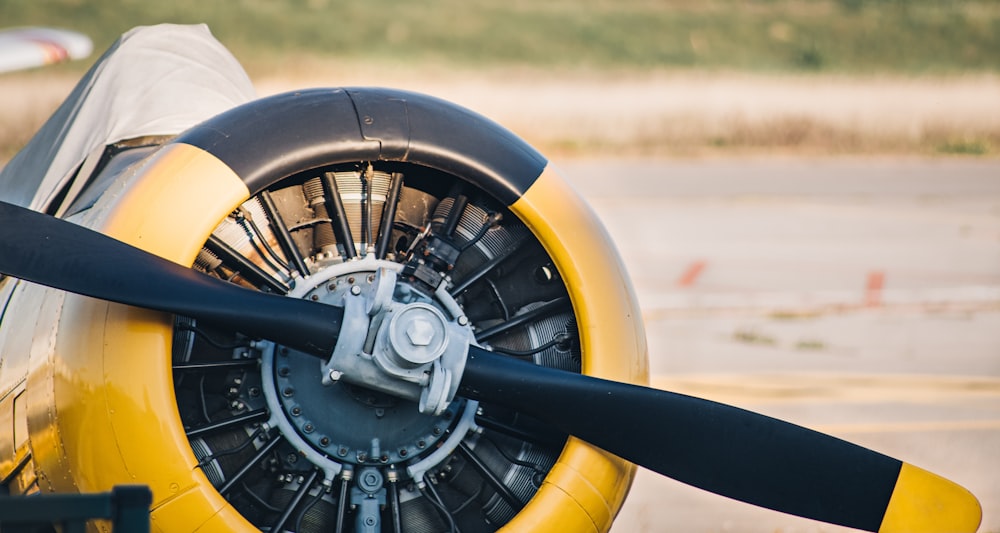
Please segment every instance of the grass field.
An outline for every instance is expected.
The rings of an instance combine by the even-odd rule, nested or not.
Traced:
[[[329,0],[177,0],[169,3],[132,0],[3,0],[0,4],[0,26],[51,25],[77,29],[92,36],[99,51],[132,26],[162,22],[206,23],[247,69],[262,93],[318,85],[383,85],[423,91],[456,101],[498,120],[549,153],[574,155],[689,155],[748,153],[872,154],[994,156],[1000,153],[1000,3],[994,0],[560,0],[433,0],[419,4],[402,0],[341,1]],[[24,143],[97,56],[89,60],[39,71],[0,77],[0,164]]]
[[[610,76],[604,73],[551,74],[532,70],[501,70],[473,73],[440,69],[384,69],[340,64],[303,73],[255,77],[259,95],[314,86],[392,86],[435,95],[474,109],[505,125],[550,156],[568,157],[651,156],[685,157],[765,155],[957,156],[994,157],[1000,154],[1000,76],[982,75],[942,78],[771,75],[736,73],[665,72]],[[76,77],[33,72],[0,79],[0,165],[22,145],[70,90]]]
[[[464,68],[504,65],[602,69],[678,68],[767,72],[905,73],[930,74],[1000,70],[1000,3],[993,0],[637,0],[435,0],[420,2],[404,0],[174,0],[166,3],[135,0],[4,0],[0,5],[0,20],[4,26],[45,24],[71,27],[92,35],[101,50],[124,31],[136,25],[163,22],[208,23],[218,37],[229,46],[253,74],[264,74],[298,54],[394,64],[437,63]]]

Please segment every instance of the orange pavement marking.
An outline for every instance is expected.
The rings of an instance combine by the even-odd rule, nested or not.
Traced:
[[[693,285],[706,266],[706,261],[701,260],[691,263],[689,266],[676,282],[677,286],[686,287]]]
[[[882,305],[882,289],[884,285],[885,275],[883,271],[872,271],[868,273],[865,294],[865,305],[869,307],[877,307]]]

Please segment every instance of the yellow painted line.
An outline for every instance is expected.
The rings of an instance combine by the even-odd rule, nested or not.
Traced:
[[[875,403],[940,404],[944,402],[996,400],[1000,407],[1000,378],[971,376],[897,375],[807,373],[790,373],[767,375],[715,374],[698,374],[656,375],[650,380],[653,387],[734,405],[813,404],[852,404]]]
[[[837,434],[866,433],[905,433],[967,431],[1000,430],[1000,420],[982,419],[984,420],[915,421],[909,422],[879,422],[832,424],[809,425],[810,428],[824,433]]]
[[[657,375],[651,378],[652,387],[754,410],[763,409],[767,411],[769,406],[823,404],[829,405],[892,404],[912,404],[952,405],[959,411],[964,402],[995,402],[1000,412],[1000,378],[963,376],[839,374],[796,374],[756,375],[720,374]],[[1000,430],[1000,419],[884,421],[810,424],[807,419],[797,422],[818,431],[839,435],[863,433],[903,433]]]

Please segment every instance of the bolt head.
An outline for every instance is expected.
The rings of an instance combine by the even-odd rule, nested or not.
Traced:
[[[388,342],[388,355],[393,358],[393,363],[411,369],[431,362],[443,354],[448,344],[447,321],[441,312],[429,304],[421,303],[411,303],[401,310],[395,311],[388,325],[388,334],[384,337]]]
[[[429,346],[434,337],[434,327],[428,320],[421,318],[411,320],[406,329],[406,334],[412,345],[417,346]]]

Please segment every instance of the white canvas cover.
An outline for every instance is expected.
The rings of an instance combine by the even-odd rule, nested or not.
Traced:
[[[255,91],[246,73],[236,59],[211,34],[205,25],[162,25],[134,28],[120,37],[86,74],[63,103],[23,149],[0,171],[0,200],[39,210],[44,209],[52,199],[74,176],[76,170],[88,156],[115,142],[146,136],[174,135],[221,112],[255,98]]]

